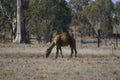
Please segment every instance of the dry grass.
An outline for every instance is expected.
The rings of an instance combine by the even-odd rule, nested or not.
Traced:
[[[78,53],[78,57],[77,58],[73,57],[74,58],[69,58],[70,54],[70,49],[67,47],[63,48],[63,52],[64,58],[58,57],[58,59],[55,59],[55,47],[53,50],[49,58],[45,58],[45,51],[49,44],[44,46],[42,45],[27,45],[21,44],[23,45],[11,44],[1,44],[0,51],[0,80],[120,80],[120,50],[119,48],[115,50],[112,53],[112,47],[107,47],[103,46],[100,48],[95,48],[95,46],[90,47],[86,46],[81,48],[78,44],[77,47]]]

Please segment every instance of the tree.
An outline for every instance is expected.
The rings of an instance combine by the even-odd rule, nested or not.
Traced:
[[[113,14],[113,4],[111,0],[96,0],[92,2],[91,1],[90,5],[89,5],[86,7],[85,8],[82,13],[82,14],[86,16],[90,23],[92,27],[96,34],[98,34],[97,31],[98,29],[102,29],[101,30],[104,35],[109,35],[109,37],[112,32],[112,23],[111,25]]]
[[[67,32],[68,28],[69,30],[69,25],[71,21],[71,14],[70,10],[67,6],[67,4],[65,0],[34,0],[30,2],[29,6],[29,10],[27,12],[29,13],[26,13],[30,16],[27,16],[27,21],[26,19],[27,23],[26,25],[27,27],[27,31],[32,34],[36,36],[38,39],[39,41],[43,35],[45,38],[46,40],[47,38],[47,37],[55,31],[58,33],[62,31],[65,32]]]
[[[23,6],[24,1],[23,3],[24,0],[17,0],[17,30],[16,28],[17,32],[16,30],[16,36],[14,41],[12,42],[17,43],[26,43],[26,30],[24,22],[25,21],[24,17]]]
[[[115,35],[114,36],[116,40],[116,47],[118,47],[118,34],[120,30],[119,31],[120,27],[119,29],[120,25],[120,2],[117,2],[115,5],[115,10],[114,23],[114,31]]]
[[[91,2],[91,0],[70,0],[69,5],[71,7],[72,11],[72,23],[71,23],[73,27],[74,25],[76,29],[77,26],[77,30],[81,32],[83,36],[84,35],[88,34],[89,23],[87,19],[84,15],[81,14],[84,9],[88,4],[89,6],[89,2]],[[76,30],[75,31],[76,33]]]
[[[117,18],[116,23],[119,24],[120,24],[120,2],[117,2],[115,5],[115,14],[116,12],[115,17]]]
[[[4,0],[1,0],[0,3],[0,12],[2,20],[1,26],[5,26],[4,23],[6,24],[10,24],[12,32],[11,35],[14,41],[16,30],[16,7],[14,6],[17,6],[12,4],[16,3],[16,0],[6,0],[8,1]]]
[[[0,10],[3,20],[3,22],[5,22],[10,25],[12,31],[11,35],[12,37],[13,43],[25,43],[26,41],[25,26],[24,25],[23,10],[23,5],[22,5],[24,0],[17,0],[17,3],[16,0],[6,0],[8,1],[4,0],[1,0],[0,3]],[[17,15],[17,20],[16,17],[16,13]],[[16,24],[17,22],[17,26]],[[20,15],[21,14],[23,15]]]

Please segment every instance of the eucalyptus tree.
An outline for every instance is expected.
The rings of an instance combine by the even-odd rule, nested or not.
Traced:
[[[113,31],[112,18],[113,20],[113,4],[111,0],[96,0],[92,2],[83,10],[82,14],[86,16],[90,23],[94,33],[93,32],[93,37],[97,37],[98,41],[98,47],[100,47],[100,41],[101,33],[102,33],[104,37],[107,37],[111,36],[111,35]]]
[[[13,3],[16,3],[16,0],[0,0],[0,10],[1,20],[2,18],[1,23],[2,21],[1,26],[4,26],[4,22],[10,24],[12,32],[12,34],[11,34],[13,38],[13,41],[15,39],[15,35],[16,23],[16,4]]]
[[[16,36],[14,41],[12,42],[17,43],[27,43],[26,33],[25,20],[25,9],[27,9],[28,3],[30,1],[26,0],[17,0],[17,24],[16,29],[17,27],[16,32]]]
[[[116,47],[118,47],[118,34],[120,34],[120,29],[119,31],[120,27],[120,2],[117,2],[115,5],[115,9],[114,22],[114,35],[115,33],[114,37],[116,38]]]
[[[24,23],[23,8],[23,3],[28,0],[1,0],[0,3],[0,13],[3,19],[2,21],[4,22],[4,21],[8,23],[9,24],[10,24],[12,32],[12,34],[11,34],[13,39],[13,43],[22,43],[20,42],[25,43],[26,42],[26,38],[25,29]]]
[[[78,30],[84,35],[88,34],[88,29],[87,31],[89,24],[89,23],[86,17],[87,16],[85,16],[81,14],[84,9],[87,5],[90,5],[88,4],[92,1],[90,0],[70,0],[69,5],[71,7],[72,11],[72,26],[75,26],[75,29],[77,26],[78,29],[76,30]]]
[[[69,28],[69,24],[71,21],[71,14],[70,10],[67,6],[67,4],[65,0],[32,0],[31,2],[30,0],[29,8],[27,12],[29,13],[26,13],[30,15],[28,16],[27,17],[27,21],[26,19],[27,23],[26,25],[27,27],[27,31],[32,34],[36,36],[36,37],[40,39],[42,36],[46,36],[44,37],[46,38],[52,33],[55,31],[59,33],[59,32],[63,31],[66,32]]]
[[[117,19],[117,24],[120,24],[120,2],[117,2],[115,5],[115,12],[116,14],[115,15]]]
[[[85,8],[82,13],[82,14],[86,16],[90,23],[96,34],[99,34],[97,33],[98,29],[101,29],[104,35],[110,35],[112,32],[112,26],[111,22],[112,24],[113,10],[113,4],[111,0],[96,0],[92,2],[86,7]]]

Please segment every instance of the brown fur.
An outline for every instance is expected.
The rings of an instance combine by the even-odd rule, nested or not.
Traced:
[[[71,56],[72,58],[73,50],[75,51],[75,57],[77,57],[76,43],[75,38],[74,40],[73,36],[70,36],[70,34],[64,32],[60,34],[55,36],[55,37],[52,42],[50,46],[47,50],[46,52],[46,56],[47,58],[50,54],[54,46],[56,45],[56,57],[57,59],[58,55],[60,49],[60,53],[63,58],[62,51],[61,47],[63,46],[67,46],[70,45],[71,51]]]

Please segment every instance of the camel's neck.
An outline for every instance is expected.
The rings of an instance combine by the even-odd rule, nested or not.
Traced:
[[[51,53],[51,51],[55,45],[56,44],[52,42],[49,48],[47,49],[50,51]]]
[[[47,50],[46,52],[46,56],[47,58],[50,54],[52,50],[55,45],[56,44],[52,42],[50,46]]]

